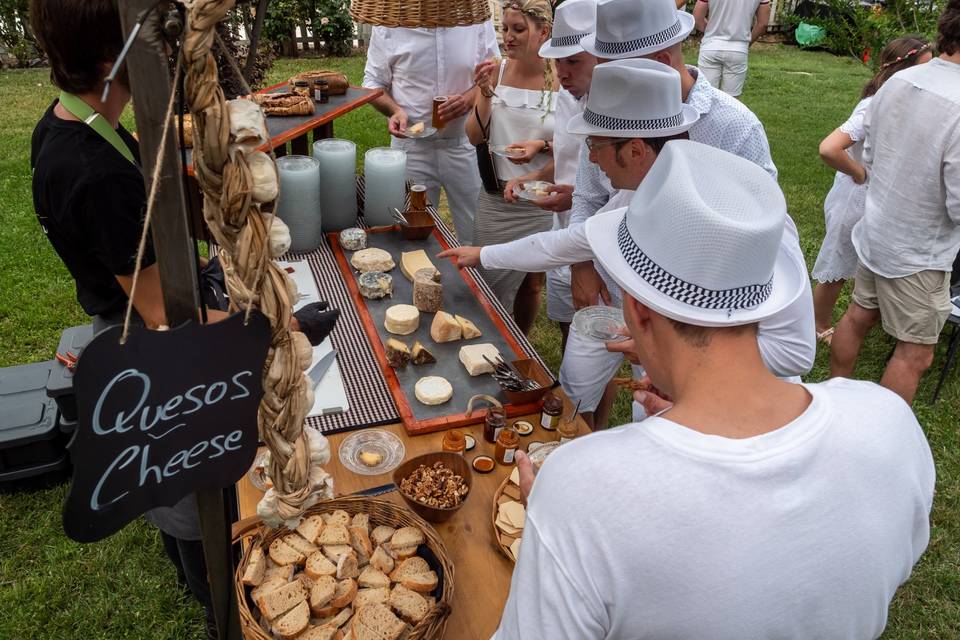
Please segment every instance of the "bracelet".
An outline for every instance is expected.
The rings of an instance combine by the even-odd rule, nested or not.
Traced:
[[[550,153],[552,148],[552,146],[551,141],[547,140],[543,140],[544,145],[543,146],[539,152],[539,153],[543,154]]]

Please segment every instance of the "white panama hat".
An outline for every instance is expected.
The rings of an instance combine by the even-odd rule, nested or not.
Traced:
[[[665,49],[687,38],[695,25],[693,16],[677,9],[674,0],[598,0],[596,15],[596,32],[584,38],[580,43],[584,50],[600,58],[609,59],[622,59],[639,57]]]
[[[670,136],[686,131],[699,120],[699,114],[695,108],[682,102],[681,76],[675,69],[653,60],[640,58],[614,61],[597,65],[594,70],[586,105],[582,114],[575,114],[566,125],[569,134],[601,136],[620,138],[658,137]]]
[[[551,34],[551,39],[544,43],[539,50],[540,57],[555,59],[565,58],[583,52],[580,43],[581,39],[595,30],[596,20],[596,0],[568,0],[556,8]]]
[[[586,223],[586,235],[596,258],[625,292],[661,315],[689,324],[716,327],[750,324],[767,318],[793,303],[804,292],[807,279],[806,266],[781,244],[787,216],[785,198],[775,180],[756,164],[719,149],[687,140],[668,141],[634,195],[629,206],[591,217]]]

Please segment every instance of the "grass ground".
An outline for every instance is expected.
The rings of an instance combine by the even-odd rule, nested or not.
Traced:
[[[67,488],[57,488],[0,496],[0,630],[1,639],[201,639],[200,608],[176,592],[173,572],[165,558],[155,529],[136,522],[103,542],[81,545],[64,538],[59,515]],[[0,72],[0,94],[4,97],[0,122],[0,367],[51,358],[62,328],[86,321],[76,302],[71,278],[43,238],[31,207],[29,147],[31,129],[55,93],[42,70]],[[778,46],[758,46],[751,54],[749,77],[744,99],[765,124],[790,209],[800,229],[803,248],[812,266],[823,232],[822,202],[833,175],[817,158],[818,141],[847,118],[869,73],[855,61]],[[916,412],[927,433],[937,462],[938,479],[930,546],[908,583],[896,594],[884,639],[960,638],[960,457],[957,445],[957,427],[960,422],[960,375],[955,374],[935,406],[927,404],[934,383],[930,375],[921,386]],[[362,150],[387,143],[384,120],[368,106],[337,121],[337,135],[355,140]],[[878,332],[868,338],[856,377],[878,380],[892,343]],[[560,363],[559,332],[541,317],[532,339],[555,370]],[[277,83],[298,70],[319,66],[315,60],[280,60],[269,77]],[[323,66],[343,69],[355,84],[362,76],[363,58],[325,60]],[[822,349],[809,380],[821,380],[827,375],[828,354]],[[629,413],[625,400],[618,402],[614,422],[625,422]],[[934,364],[934,372],[942,365],[942,351]]]

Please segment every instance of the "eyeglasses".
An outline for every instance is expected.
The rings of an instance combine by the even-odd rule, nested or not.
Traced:
[[[618,139],[616,138],[602,141],[598,141],[591,137],[586,137],[586,145],[589,151],[593,152],[606,147],[627,142],[629,140],[623,139]]]

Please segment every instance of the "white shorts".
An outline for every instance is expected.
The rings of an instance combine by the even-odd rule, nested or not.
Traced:
[[[560,370],[560,381],[565,392],[574,404],[580,402],[580,412],[594,412],[597,408],[607,385],[619,369],[624,358],[623,354],[607,351],[603,342],[585,338],[571,328],[566,345]],[[633,365],[634,376],[644,376],[642,367]]]
[[[739,51],[715,50],[706,50],[700,49],[697,66],[709,82],[713,86],[732,96],[739,96],[742,92],[745,81],[748,65],[748,53]]]
[[[547,288],[547,306],[546,311],[548,318],[556,322],[571,323],[575,310],[573,303],[571,287],[571,275],[569,265],[548,271],[546,276]]]

